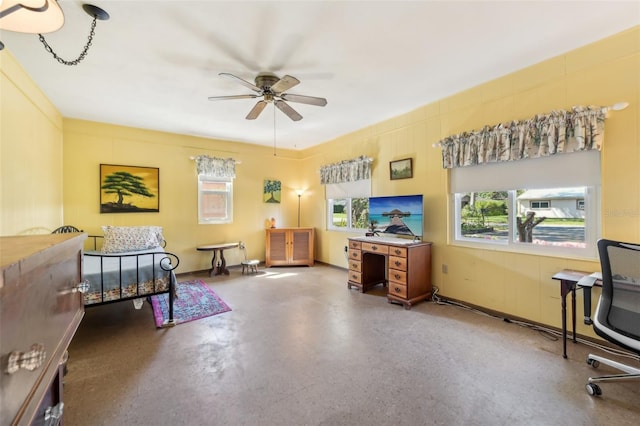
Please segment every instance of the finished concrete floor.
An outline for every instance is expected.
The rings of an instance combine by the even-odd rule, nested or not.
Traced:
[[[202,279],[231,307],[232,311],[165,329],[156,329],[149,303],[139,311],[129,301],[88,309],[70,346],[68,368],[64,387],[65,425],[513,425],[637,425],[640,420],[640,381],[602,385],[602,397],[590,397],[584,389],[588,376],[614,371],[603,365],[596,371],[584,362],[591,349],[583,344],[568,343],[568,359],[562,359],[562,342],[538,331],[456,307],[422,302],[409,311],[387,301],[381,288],[364,294],[346,288],[346,270],[318,264],[314,267],[260,268],[259,275],[243,276],[237,268],[228,276],[209,278],[205,272],[179,276],[179,280]]]

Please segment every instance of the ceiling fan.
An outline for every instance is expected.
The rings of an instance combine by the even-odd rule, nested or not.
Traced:
[[[255,85],[241,78],[229,73],[221,73],[218,75],[228,78],[233,79],[257,93],[253,94],[222,96],[217,96],[209,97],[208,100],[214,100],[245,99],[262,97],[264,99],[259,100],[245,118],[252,121],[259,116],[268,103],[272,103],[285,114],[294,121],[302,120],[302,116],[289,105],[286,101],[318,106],[325,106],[328,101],[324,98],[284,93],[301,82],[297,78],[287,75],[281,78],[271,73],[264,72],[258,74],[255,78]]]

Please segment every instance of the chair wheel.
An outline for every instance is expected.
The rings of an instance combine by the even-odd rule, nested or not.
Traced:
[[[593,396],[598,396],[602,395],[602,393],[601,389],[597,384],[589,383],[586,385],[586,389],[589,394]]]
[[[596,360],[591,358],[587,358],[587,364],[593,367],[594,368],[598,368],[600,364],[600,362]]]

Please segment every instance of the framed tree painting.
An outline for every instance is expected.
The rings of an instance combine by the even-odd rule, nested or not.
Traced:
[[[100,164],[100,213],[127,213],[150,212],[159,212],[159,168],[131,166]]]
[[[412,158],[408,158],[404,159],[390,162],[390,180],[413,178]]]
[[[281,203],[281,183],[279,180],[275,180],[265,179],[264,181],[263,194],[263,201],[266,203]]]

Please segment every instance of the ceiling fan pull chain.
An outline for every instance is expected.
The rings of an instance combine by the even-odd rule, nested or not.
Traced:
[[[43,44],[46,50],[61,64],[71,66],[76,65],[80,62],[87,56],[88,50],[92,43],[93,37],[95,34],[95,30],[97,19],[94,15],[89,36],[88,37],[88,41],[80,55],[74,60],[68,61],[60,57],[55,53],[51,47],[46,41],[42,34],[37,34],[39,35],[39,39]]]

